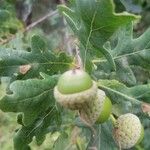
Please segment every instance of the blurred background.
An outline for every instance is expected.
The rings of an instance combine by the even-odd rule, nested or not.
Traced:
[[[72,41],[76,38],[74,38],[63,17],[58,13],[57,8],[57,4],[63,4],[70,5],[71,2],[64,0],[0,0],[0,11],[3,10],[5,12],[5,16],[1,11],[0,14],[0,45],[6,47],[11,47],[15,49],[24,49],[30,52],[30,41],[31,37],[35,34],[41,35],[45,40],[51,50],[56,51],[65,51],[71,55],[73,55],[73,50]],[[150,25],[150,0],[114,0],[116,6],[115,10],[118,12],[127,11],[131,13],[137,14],[142,16],[141,20],[134,26],[134,36],[136,37],[142,34]],[[12,150],[13,143],[12,138],[15,129],[19,126],[16,122],[16,115],[12,113],[4,113],[0,110],[0,150]],[[53,135],[48,135],[43,145],[39,147],[33,142],[32,144],[33,150],[51,150],[53,145],[59,134],[58,132]],[[145,139],[144,143],[148,149],[149,145],[149,139]],[[146,136],[150,137],[150,135]]]

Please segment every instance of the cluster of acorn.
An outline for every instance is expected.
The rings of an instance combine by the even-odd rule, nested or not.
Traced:
[[[96,82],[92,80],[90,76],[84,71],[79,69],[74,69],[68,71],[61,75],[56,86],[54,90],[54,96],[57,102],[64,107],[73,110],[78,110],[81,118],[91,125],[105,122],[110,116],[111,112],[112,104],[108,97],[106,96],[104,91],[98,89],[97,84]],[[119,147],[123,149],[128,149],[134,146],[139,143],[143,139],[144,131],[141,123],[139,119],[136,115],[129,113],[127,114],[121,115],[116,121],[115,119],[114,128],[114,138]]]

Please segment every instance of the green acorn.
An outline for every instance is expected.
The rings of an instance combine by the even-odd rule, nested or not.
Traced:
[[[129,113],[122,115],[117,119],[115,128],[114,129],[114,137],[116,142],[121,149],[129,149],[138,144],[141,142],[144,136],[144,130],[142,125],[139,119],[136,115]]]
[[[63,106],[70,109],[75,110],[80,109],[87,103],[94,100],[96,98],[97,92],[97,85],[85,71],[78,69],[73,69],[75,70],[70,70],[61,75],[58,81],[57,85],[54,89],[54,96],[57,102],[61,104]]]
[[[98,90],[96,99],[92,102],[94,103],[88,103],[90,104],[85,106],[88,106],[83,108],[84,109],[79,110],[81,118],[83,118],[87,123],[91,124],[98,123],[98,124],[107,121],[111,113],[112,105],[111,101],[108,98],[105,94],[105,92],[101,90]]]

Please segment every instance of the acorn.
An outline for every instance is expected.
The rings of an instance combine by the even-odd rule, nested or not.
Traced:
[[[91,125],[96,123],[97,124],[103,123],[108,120],[109,117],[111,113],[112,108],[112,104],[108,97],[106,96],[105,92],[99,89],[97,93],[97,96],[93,103],[89,103],[86,108],[84,107],[83,109],[79,110],[80,115],[82,119],[84,119],[87,123],[91,124]]]
[[[116,142],[120,149],[129,149],[133,147],[141,142],[144,136],[144,130],[142,125],[139,119],[136,115],[129,113],[122,115],[116,120],[116,124],[114,130],[114,138]]]
[[[67,108],[74,110],[76,110],[80,109],[85,106],[87,102],[88,103],[92,101],[96,98],[97,92],[97,84],[93,81],[92,80],[88,73],[85,72],[85,71],[78,69],[73,69],[75,70],[70,70],[62,74],[59,79],[57,84],[54,89],[54,96],[57,102],[64,107]]]

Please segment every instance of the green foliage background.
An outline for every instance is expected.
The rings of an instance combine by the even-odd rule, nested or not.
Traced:
[[[34,0],[19,1],[15,0],[2,0],[0,3],[0,75],[1,79],[0,92],[0,109],[4,112],[0,112],[0,149],[4,150],[8,150],[12,149],[19,150],[40,149],[55,150],[69,149],[74,150],[84,150],[88,147],[96,147],[100,149],[114,150],[118,149],[113,138],[112,125],[110,120],[101,125],[95,125],[91,128],[87,127],[79,118],[76,112],[69,111],[62,108],[56,103],[53,94],[53,89],[57,82],[59,75],[69,69],[75,66],[74,57],[75,57],[73,48],[78,38],[77,44],[80,49],[80,53],[85,70],[97,81],[100,89],[104,90],[113,103],[113,114],[117,117],[122,114],[129,112],[133,113],[139,116],[145,129],[145,136],[143,142],[132,149],[143,150],[149,150],[150,145],[149,141],[150,133],[150,118],[147,112],[143,111],[142,107],[144,102],[149,103],[150,91],[150,31],[148,19],[149,16],[150,4],[148,0],[131,1],[119,0],[121,1],[103,0],[96,1],[88,0],[72,0],[65,5],[60,5],[55,1],[44,0],[43,2]],[[33,27],[28,31],[25,30],[43,14],[54,12],[58,8],[59,12]],[[72,43],[72,52],[68,47],[68,43]],[[97,133],[94,137],[92,128]],[[141,21],[139,21],[140,17],[139,15],[143,15]],[[64,22],[64,17],[68,23]],[[125,10],[129,12],[121,12]],[[130,12],[134,13],[134,15],[129,13]]]

